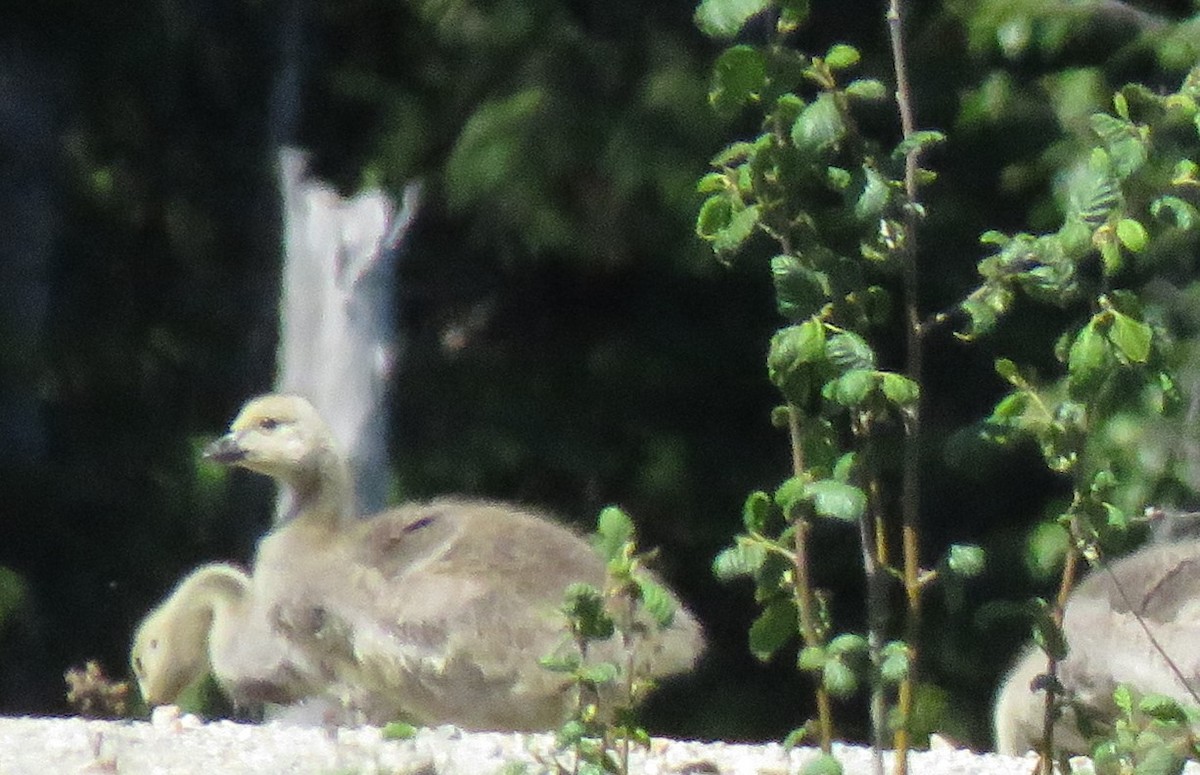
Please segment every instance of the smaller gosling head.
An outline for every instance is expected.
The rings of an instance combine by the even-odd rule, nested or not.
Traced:
[[[166,600],[145,617],[136,630],[130,654],[130,663],[144,699],[151,706],[175,703],[187,687],[212,670],[209,646],[216,605],[240,601],[249,591],[249,576],[235,567],[221,562],[200,567],[183,580]]]
[[[246,403],[231,425],[229,432],[209,445],[204,452],[205,457],[219,463],[239,466],[278,479],[288,481],[306,473],[318,470],[333,451],[333,443],[330,431],[310,402],[300,396],[276,394],[269,394],[252,399]]]

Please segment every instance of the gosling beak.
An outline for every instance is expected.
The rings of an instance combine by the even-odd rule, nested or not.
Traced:
[[[204,459],[224,464],[233,464],[243,459],[246,455],[245,451],[239,444],[235,434],[229,433],[217,439],[206,447],[203,452]]]

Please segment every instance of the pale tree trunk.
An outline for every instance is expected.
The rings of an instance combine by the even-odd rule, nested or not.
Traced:
[[[388,382],[401,350],[395,323],[396,260],[404,237],[413,220],[419,198],[419,184],[408,185],[399,208],[387,194],[374,188],[346,199],[329,185],[307,175],[307,156],[299,150],[284,148],[278,155],[283,207],[284,263],[281,287],[279,367],[275,388],[309,398],[328,423],[350,464],[355,484],[356,507],[359,515],[375,513],[386,504],[389,481],[387,461]]]

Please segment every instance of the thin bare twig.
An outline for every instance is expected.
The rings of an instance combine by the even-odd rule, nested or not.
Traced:
[[[919,544],[920,468],[919,448],[921,425],[920,398],[907,419],[903,461],[901,527],[905,590],[908,609],[905,631],[909,660],[908,672],[899,687],[898,706],[900,721],[894,736],[896,775],[906,775],[908,771],[907,755],[910,744],[908,725],[914,706],[918,650],[916,646],[921,625],[921,597]],[[905,211],[903,278],[906,320],[907,376],[920,386],[923,366],[922,325],[919,309],[919,269],[917,261],[918,148],[912,148],[905,157],[905,189],[908,201]],[[896,82],[896,97],[904,138],[909,138],[916,132],[916,125],[903,38],[903,10],[901,0],[890,0],[886,15]]]

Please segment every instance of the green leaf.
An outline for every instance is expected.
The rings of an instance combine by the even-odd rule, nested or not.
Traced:
[[[858,656],[864,655],[867,651],[868,644],[866,639],[862,636],[854,633],[843,633],[832,639],[827,648],[829,654],[838,657],[851,655]]]
[[[712,166],[720,168],[726,168],[739,165],[748,160],[755,151],[755,143],[742,141],[733,143],[720,151],[711,161]]]
[[[1124,218],[1119,221],[1116,229],[1118,238],[1127,249],[1135,253],[1141,252],[1146,246],[1148,239],[1148,235],[1145,228],[1139,221],[1129,218]]]
[[[881,100],[887,97],[887,87],[880,81],[873,79],[857,79],[846,85],[845,90],[846,94],[851,97],[857,99],[873,101]]]
[[[949,549],[947,556],[947,567],[955,575],[967,578],[978,576],[984,569],[986,562],[986,554],[982,547],[976,545],[960,544],[953,544]]]
[[[825,57],[825,62],[831,71],[835,71],[850,68],[857,64],[861,58],[859,51],[855,47],[845,44],[839,43],[832,46],[827,53]]]
[[[1138,709],[1143,713],[1159,721],[1182,724],[1188,723],[1188,716],[1178,702],[1171,697],[1159,694],[1149,694],[1142,697],[1138,703]]]
[[[829,279],[824,273],[816,271],[802,265],[795,257],[787,255],[779,255],[772,258],[771,265],[772,277],[774,282],[778,309],[781,315],[794,319],[808,318],[819,313],[824,306],[830,302],[830,292]]]
[[[1179,197],[1171,196],[1163,196],[1153,201],[1150,206],[1150,214],[1157,219],[1166,221],[1169,217],[1175,227],[1186,230],[1192,228],[1200,219],[1200,214],[1194,206]]]
[[[1143,165],[1147,158],[1147,143],[1138,127],[1129,121],[1104,114],[1097,113],[1092,115],[1090,119],[1091,127],[1103,141],[1112,162],[1112,168],[1118,178],[1123,179]]]
[[[1107,333],[1108,339],[1129,362],[1136,363],[1146,363],[1149,359],[1153,334],[1152,328],[1147,324],[1122,313],[1113,311],[1112,324]]]
[[[1139,754],[1138,759],[1133,771],[1135,775],[1182,775],[1187,760],[1171,748],[1166,741],[1148,732],[1143,732],[1138,738]]]
[[[727,226],[716,233],[712,240],[714,249],[720,253],[730,253],[736,251],[753,233],[759,221],[760,214],[758,205],[752,205],[739,211],[733,212]]]
[[[823,669],[822,684],[835,698],[847,698],[851,696],[858,690],[859,681],[853,669],[840,660],[832,659],[826,661]]]
[[[753,491],[747,498],[743,505],[742,514],[743,525],[748,533],[761,533],[765,530],[771,511],[771,499],[764,491]]]
[[[486,196],[508,189],[531,143],[537,142],[535,120],[547,106],[547,96],[540,88],[530,88],[509,96],[486,101],[479,105],[465,123],[446,161],[444,175],[447,204],[453,210],[460,210]]]
[[[824,324],[818,319],[812,318],[801,324],[786,327],[775,333],[771,340],[767,360],[769,378],[790,402],[804,405],[809,399],[811,364],[825,354],[825,339]]]
[[[1070,544],[1070,536],[1060,523],[1052,522],[1044,522],[1033,529],[1027,544],[1027,563],[1035,569],[1043,576],[1048,576],[1060,566]]]
[[[719,552],[713,562],[713,574],[720,581],[728,581],[738,577],[755,575],[763,565],[767,557],[766,549],[759,544],[738,543]]]
[[[839,761],[831,754],[823,753],[806,764],[802,769],[800,775],[843,775],[843,768]]]
[[[389,722],[380,730],[384,740],[406,740],[414,738],[417,734],[418,730],[414,725],[403,722]]]
[[[879,217],[886,207],[891,197],[891,191],[886,180],[881,174],[871,167],[864,165],[863,169],[865,179],[862,191],[854,205],[855,217],[861,222],[873,221]]]
[[[774,501],[789,521],[796,519],[798,506],[809,501],[809,496],[805,481],[802,477],[793,476],[783,482],[776,491],[774,495]]]
[[[798,670],[815,672],[823,669],[824,664],[828,657],[824,648],[817,646],[806,646],[799,651],[797,659],[797,666]]]
[[[4,566],[0,566],[0,632],[2,632],[5,621],[25,605],[28,594],[27,586],[23,577],[14,571]]]
[[[833,166],[826,167],[826,177],[830,188],[835,191],[843,191],[847,189],[853,181],[853,177],[848,170],[841,167]]]
[[[1095,148],[1092,153],[1087,164],[1077,170],[1068,180],[1069,218],[1077,218],[1092,228],[1102,225],[1114,210],[1120,206],[1122,199],[1119,183],[1113,172],[1109,156],[1103,149]]]
[[[598,518],[597,527],[596,545],[602,557],[609,561],[621,555],[626,544],[634,540],[635,531],[633,523],[627,514],[617,506],[610,505],[602,510]]]
[[[1114,689],[1113,696],[1114,703],[1117,707],[1124,715],[1128,716],[1132,713],[1133,705],[1133,698],[1131,690],[1127,685],[1121,684]]]
[[[828,93],[822,93],[800,113],[792,127],[791,138],[796,147],[814,154],[820,154],[838,145],[847,132],[846,127],[832,95]]]
[[[1068,363],[1068,386],[1073,397],[1083,396],[1092,392],[1108,377],[1111,355],[1109,341],[1098,329],[1094,318],[1079,332],[1070,348]]]
[[[590,640],[602,640],[612,636],[614,630],[614,623],[606,611],[603,597],[598,589],[588,584],[576,582],[566,589],[564,610],[574,629],[581,637]]]
[[[716,38],[728,38],[737,35],[750,19],[767,9],[771,4],[770,0],[701,0],[694,17],[694,21],[704,34]]]
[[[897,684],[906,678],[909,672],[910,665],[909,650],[903,642],[891,641],[882,648],[882,658],[880,666],[880,676],[886,683]]]
[[[635,579],[641,595],[641,606],[660,629],[665,629],[673,623],[676,612],[676,606],[672,595],[662,586],[648,577],[640,575]]]
[[[847,331],[836,333],[829,337],[826,347],[826,356],[832,364],[844,372],[853,369],[875,369],[875,355],[873,349],[860,335]]]
[[[727,183],[727,179],[724,174],[716,172],[711,172],[703,176],[697,183],[696,190],[699,193],[711,194],[717,192],[725,190]]]
[[[578,669],[581,664],[581,657],[577,654],[573,653],[564,655],[549,655],[540,657],[538,661],[540,666],[552,672],[563,673],[573,673]]]
[[[882,389],[885,396],[888,400],[900,406],[907,406],[914,405],[918,400],[920,393],[919,385],[914,381],[903,375],[890,372],[882,372]]]
[[[780,5],[781,12],[779,23],[779,32],[785,35],[795,30],[808,18],[810,11],[810,0],[781,0]]]
[[[1011,384],[1017,387],[1024,387],[1024,380],[1020,373],[1019,368],[1012,360],[1005,358],[998,358],[995,362],[994,366],[997,374]]]
[[[867,499],[862,490],[852,485],[833,480],[822,480],[808,484],[807,490],[813,500],[815,512],[821,516],[846,521],[858,521],[866,510]]]
[[[897,160],[905,158],[911,152],[922,153],[933,145],[944,142],[947,138],[943,133],[935,130],[919,130],[912,133],[901,141],[892,152],[892,157]]]
[[[579,679],[597,686],[602,686],[614,683],[620,674],[616,665],[608,662],[600,662],[594,664],[584,665],[579,668],[576,674]]]
[[[761,661],[768,661],[774,653],[797,635],[797,611],[794,602],[789,599],[772,601],[755,620],[750,627],[749,642],[751,652]]]
[[[805,726],[801,726],[793,729],[786,735],[781,743],[784,749],[789,750],[797,747],[805,743],[810,737],[809,729]]]
[[[847,482],[855,471],[858,460],[857,452],[848,452],[839,456],[834,465],[832,472],[832,478],[838,481]]]
[[[697,219],[696,234],[703,239],[711,241],[716,239],[721,232],[728,227],[732,216],[732,206],[728,195],[724,194],[709,196],[701,207]]]
[[[828,399],[846,407],[854,407],[863,403],[879,384],[879,376],[876,371],[864,369],[854,369],[827,383],[822,394]]]
[[[766,83],[766,66],[762,53],[756,48],[746,45],[738,45],[725,50],[718,59],[714,68],[713,83],[708,96],[710,104],[720,113],[729,115],[756,99]]]
[[[1041,604],[1039,614],[1033,623],[1033,641],[1045,652],[1053,656],[1058,660],[1064,659],[1067,654],[1067,643],[1060,627],[1055,624],[1049,613],[1049,607],[1043,600],[1036,601]]]
[[[1029,396],[1026,392],[1012,392],[1001,399],[996,405],[988,419],[989,422],[1008,424],[1021,419],[1028,406]]]
[[[1123,257],[1116,241],[1110,238],[1099,240],[1099,247],[1105,276],[1111,277],[1119,273],[1123,266]]]

